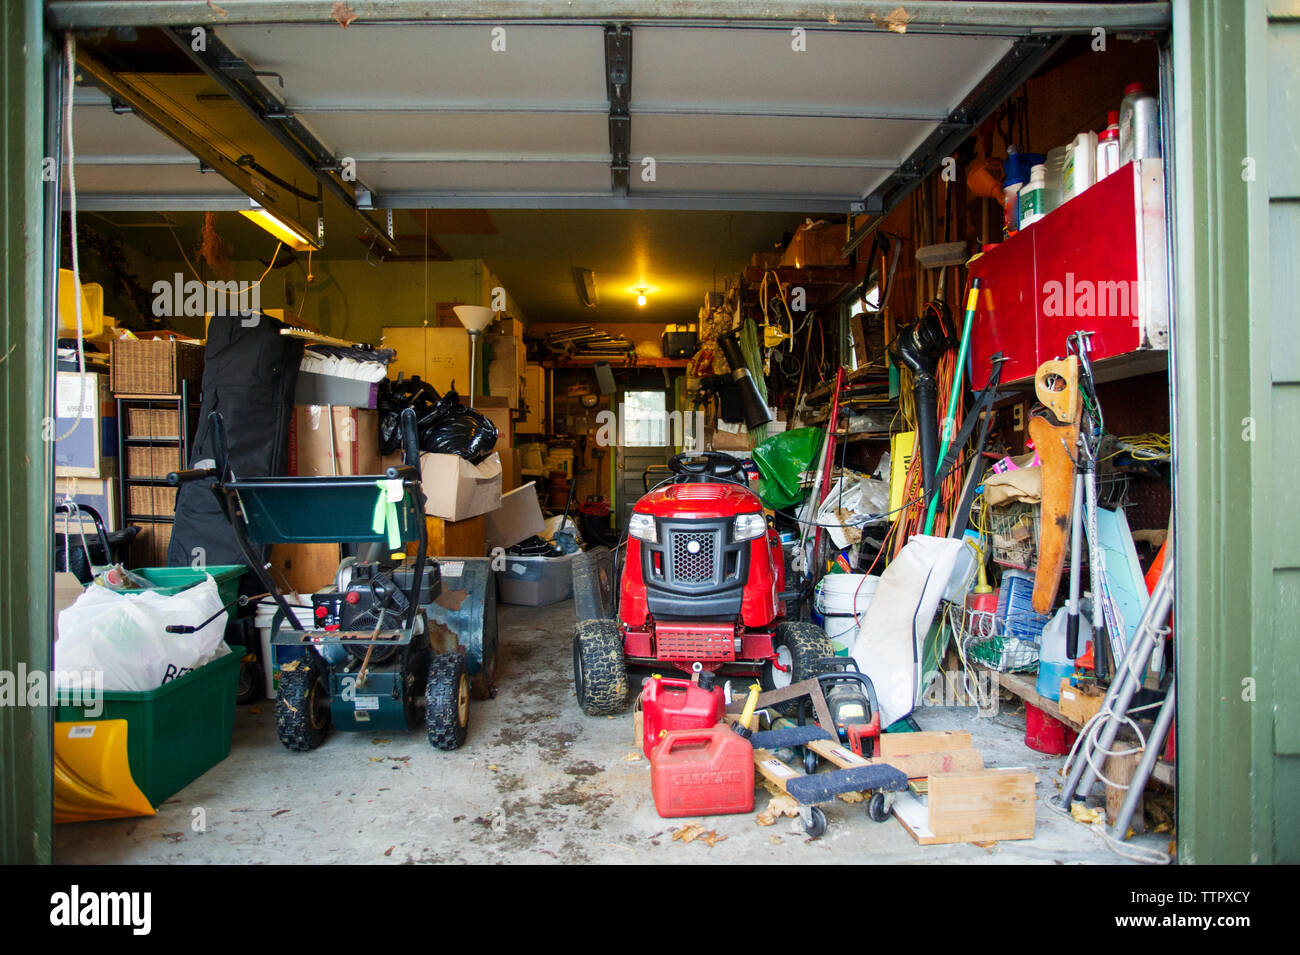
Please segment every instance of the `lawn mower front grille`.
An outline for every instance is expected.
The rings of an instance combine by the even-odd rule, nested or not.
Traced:
[[[716,561],[717,555],[715,534],[711,532],[702,533],[685,531],[672,531],[671,536],[672,557],[671,577],[674,582],[698,584],[713,582],[717,575]]]
[[[675,628],[670,625],[658,624],[655,631],[658,659],[668,661],[730,661],[735,659],[735,631],[729,626]]]

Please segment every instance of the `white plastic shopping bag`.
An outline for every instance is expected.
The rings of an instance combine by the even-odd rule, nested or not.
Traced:
[[[110,691],[149,691],[231,651],[222,640],[228,614],[223,613],[194,633],[176,634],[166,632],[167,625],[197,625],[223,609],[215,580],[208,574],[203,582],[168,597],[153,591],[118,593],[101,586],[89,586],[74,603],[58,615],[58,639],[55,644],[56,689],[76,689],[93,674],[102,673],[103,682],[99,689]]]

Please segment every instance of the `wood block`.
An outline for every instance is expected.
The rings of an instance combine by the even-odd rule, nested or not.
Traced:
[[[1033,773],[1022,769],[987,769],[978,772],[939,774],[929,777],[927,797],[923,800],[910,792],[900,795],[894,805],[894,815],[918,843],[925,845],[1028,839],[1034,836],[1035,780]]]
[[[459,521],[448,521],[438,517],[426,516],[426,530],[428,538],[427,555],[437,557],[483,557],[486,552],[486,523],[485,514]]]
[[[755,748],[753,755],[756,770],[767,780],[785,793],[789,780],[802,775],[799,771],[791,767],[767,750]]]
[[[970,731],[931,731],[915,733],[885,733],[880,736],[880,756],[885,757],[926,753],[936,753],[971,748],[972,743]]]
[[[886,758],[877,758],[870,761],[891,765],[903,772],[911,779],[925,778],[942,773],[967,772],[975,772],[984,769],[982,755],[979,750],[971,748],[941,752],[894,756]]]

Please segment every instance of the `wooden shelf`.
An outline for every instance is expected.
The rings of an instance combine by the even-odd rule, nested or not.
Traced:
[[[1077,733],[1082,730],[1082,726],[1062,715],[1057,703],[1038,694],[1036,690],[1036,681],[1034,677],[1016,673],[1003,673],[975,664],[977,668],[995,676],[999,688],[1007,690],[1027,704],[1033,705],[1060,722],[1068,726]],[[1174,766],[1162,760],[1157,762],[1152,771],[1152,778],[1164,785],[1171,787],[1175,786],[1175,775]]]
[[[591,368],[601,362],[608,362],[614,369],[647,368],[687,368],[692,359],[638,358],[634,361],[613,357],[600,359],[590,358],[566,358],[562,359],[552,358],[544,359],[539,363],[544,367],[553,369],[560,368]]]

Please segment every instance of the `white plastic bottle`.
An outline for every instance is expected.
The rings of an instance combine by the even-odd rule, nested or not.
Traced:
[[[1063,606],[1045,626],[1040,637],[1039,671],[1036,686],[1038,694],[1054,701],[1058,700],[1061,680],[1070,676],[1074,668],[1074,662],[1067,654],[1067,644],[1068,612]],[[1082,655],[1092,638],[1091,621],[1080,612],[1077,652]]]
[[[1158,105],[1154,97],[1144,92],[1140,83],[1133,83],[1126,87],[1120,110],[1119,121],[1119,164],[1123,165],[1136,159],[1155,158],[1161,154],[1159,116]]]
[[[1064,173],[1063,191],[1065,199],[1071,199],[1081,194],[1096,181],[1096,163],[1097,137],[1095,133],[1089,130],[1080,133],[1071,143]]]
[[[1021,190],[1019,196],[1020,228],[1023,229],[1043,218],[1049,211],[1047,207],[1046,170],[1043,164],[1032,166],[1029,182]]]

